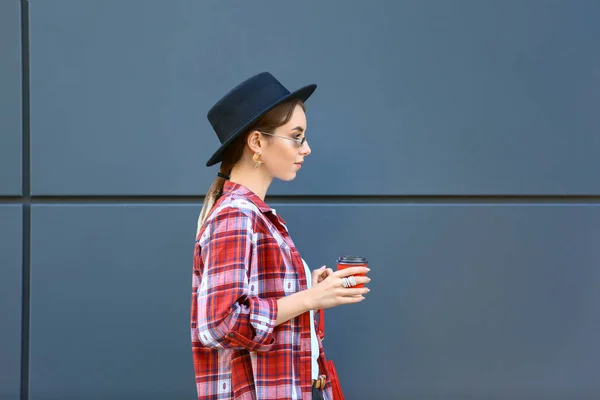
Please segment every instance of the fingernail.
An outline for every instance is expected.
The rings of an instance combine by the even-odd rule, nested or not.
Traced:
[[[368,269],[367,267],[367,271],[370,271],[369,267]]]

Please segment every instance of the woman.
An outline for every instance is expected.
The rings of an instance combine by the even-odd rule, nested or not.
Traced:
[[[233,89],[210,109],[208,118],[222,145],[207,162],[207,167],[221,162],[219,174],[208,191],[199,219],[194,256],[191,320],[192,344],[198,399],[332,399],[331,384],[323,363],[324,350],[315,330],[314,311],[341,305],[361,302],[369,289],[349,287],[362,283],[369,283],[370,278],[351,275],[367,272],[367,268],[355,267],[336,272],[324,266],[311,273],[292,242],[283,219],[263,201],[273,178],[292,181],[311,151],[305,137],[306,121],[304,102],[316,90],[316,85],[309,85],[291,93],[269,73],[262,73],[248,79]]]

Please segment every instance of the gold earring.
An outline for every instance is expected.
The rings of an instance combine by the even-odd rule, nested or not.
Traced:
[[[258,152],[254,154],[253,159],[255,163],[255,168],[261,167],[259,166],[263,163],[265,163],[259,159],[259,158],[261,154],[262,153]]]

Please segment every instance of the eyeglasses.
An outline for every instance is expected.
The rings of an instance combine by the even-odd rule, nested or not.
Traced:
[[[306,141],[306,136],[302,137],[301,139],[299,138],[292,138],[284,136],[276,135],[272,133],[267,132],[259,131],[261,133],[267,135],[284,139],[292,141],[296,143],[296,147],[301,149]]]

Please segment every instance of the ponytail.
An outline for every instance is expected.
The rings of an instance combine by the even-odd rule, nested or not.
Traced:
[[[226,179],[220,176],[217,176],[210,187],[205,197],[201,211],[198,218],[196,236],[198,235],[211,210],[222,195],[224,186]],[[222,163],[220,174],[228,175],[232,172],[230,167],[228,171],[224,171],[223,165]]]

